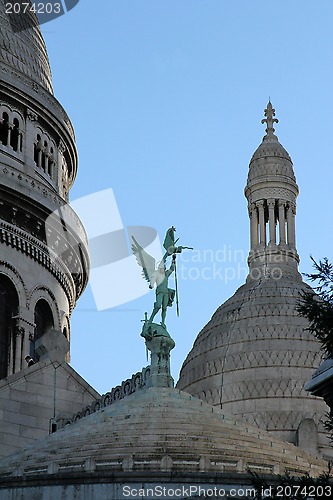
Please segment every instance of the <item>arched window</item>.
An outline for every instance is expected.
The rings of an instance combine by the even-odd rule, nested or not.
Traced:
[[[36,140],[34,144],[34,160],[37,167],[41,169],[44,173],[52,179],[54,178],[55,157],[55,153],[54,144],[50,140],[45,134],[41,132],[42,135],[38,134],[36,136]],[[53,144],[53,146],[50,145]]]
[[[35,361],[39,361],[35,351],[35,342],[45,333],[50,329],[54,328],[54,324],[53,315],[51,309],[48,303],[45,299],[40,299],[37,303],[35,307],[34,319],[35,325],[34,337],[31,343],[30,355],[32,356]]]
[[[6,276],[0,275],[0,379],[4,378],[9,375],[8,370],[10,362],[10,357],[15,353],[15,343],[14,326],[15,328],[13,317],[17,314],[18,304],[18,297],[13,284]]]
[[[9,117],[8,113],[4,112],[3,112],[1,117],[0,120],[0,142],[5,146],[7,146],[8,142],[9,130]]]

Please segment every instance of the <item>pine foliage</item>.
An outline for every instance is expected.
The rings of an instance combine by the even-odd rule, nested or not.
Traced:
[[[308,330],[315,335],[317,339],[321,342],[324,350],[327,357],[333,358],[333,265],[325,258],[317,262],[311,257],[315,271],[313,274],[304,274],[311,282],[316,284],[312,291],[303,293],[302,298],[297,309],[301,315],[307,318],[309,322],[309,326]]]

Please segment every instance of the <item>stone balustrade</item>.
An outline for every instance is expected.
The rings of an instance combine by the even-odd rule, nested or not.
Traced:
[[[147,367],[143,368],[141,372],[134,373],[131,378],[127,379],[120,384],[112,389],[90,405],[86,406],[80,411],[76,413],[70,418],[65,418],[58,416],[52,424],[52,431],[54,432],[78,421],[91,414],[101,410],[107,406],[113,404],[122,399],[147,386],[147,381],[150,375],[150,364]]]

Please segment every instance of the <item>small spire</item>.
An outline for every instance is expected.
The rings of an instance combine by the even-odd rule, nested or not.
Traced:
[[[272,106],[272,105],[269,98],[269,103],[268,101],[267,107],[264,111],[265,117],[267,118],[262,119],[261,124],[266,123],[267,125],[266,131],[266,135],[263,140],[272,139],[277,139],[277,138],[274,134],[275,130],[273,126],[274,124],[279,122],[278,118],[274,118],[275,116],[275,110]]]

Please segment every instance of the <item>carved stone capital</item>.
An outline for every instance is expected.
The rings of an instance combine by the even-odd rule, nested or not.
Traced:
[[[29,109],[27,111],[27,117],[29,121],[33,122],[37,122],[38,120],[38,115],[34,112]]]
[[[289,205],[289,209],[293,215],[296,215],[296,203],[290,202]]]
[[[16,326],[15,329],[15,336],[17,337],[21,337],[19,336],[23,337],[25,332],[25,329],[24,328],[20,326]]]

